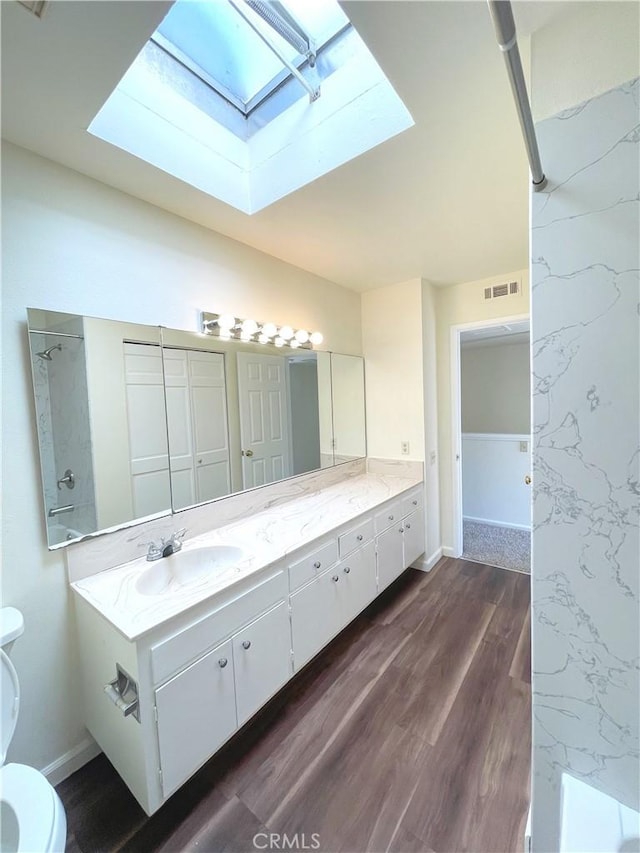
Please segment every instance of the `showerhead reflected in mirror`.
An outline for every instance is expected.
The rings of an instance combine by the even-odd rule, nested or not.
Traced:
[[[160,335],[158,328],[33,309],[28,310],[28,320],[48,546],[54,547],[97,531],[170,512],[171,503]]]

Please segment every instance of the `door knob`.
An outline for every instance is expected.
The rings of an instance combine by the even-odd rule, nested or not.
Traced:
[[[255,454],[254,453],[253,451],[249,449],[250,450],[244,450],[242,451],[242,455],[247,457],[251,457]]]
[[[524,481],[526,485],[530,485],[532,481],[532,479],[530,475],[526,475],[524,479]]]

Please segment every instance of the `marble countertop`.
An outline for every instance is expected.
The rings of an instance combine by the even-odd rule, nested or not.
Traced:
[[[71,588],[92,606],[129,640],[135,640],[167,621],[205,601],[212,601],[234,585],[278,562],[296,551],[422,482],[421,478],[366,473],[331,485],[277,507],[268,509],[186,541],[181,553],[206,545],[229,545],[241,547],[248,556],[234,565],[183,584],[171,580],[157,595],[145,595],[137,590],[137,581],[145,571],[165,572],[168,558],[149,563],[144,557],[114,568],[103,571],[72,583]]]

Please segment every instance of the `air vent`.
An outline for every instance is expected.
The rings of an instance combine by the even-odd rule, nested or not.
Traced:
[[[39,18],[41,18],[46,10],[49,0],[18,0],[18,2],[34,15]]]
[[[520,286],[518,281],[512,281],[512,282],[496,285],[490,287],[484,288],[484,299],[486,300],[511,296],[516,295],[520,292]]]

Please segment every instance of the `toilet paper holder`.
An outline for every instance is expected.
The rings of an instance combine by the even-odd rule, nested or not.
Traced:
[[[140,721],[138,687],[137,682],[121,667],[119,663],[116,663],[116,678],[108,683],[104,687],[104,691],[108,697],[122,712],[124,717],[132,715],[139,723]]]

